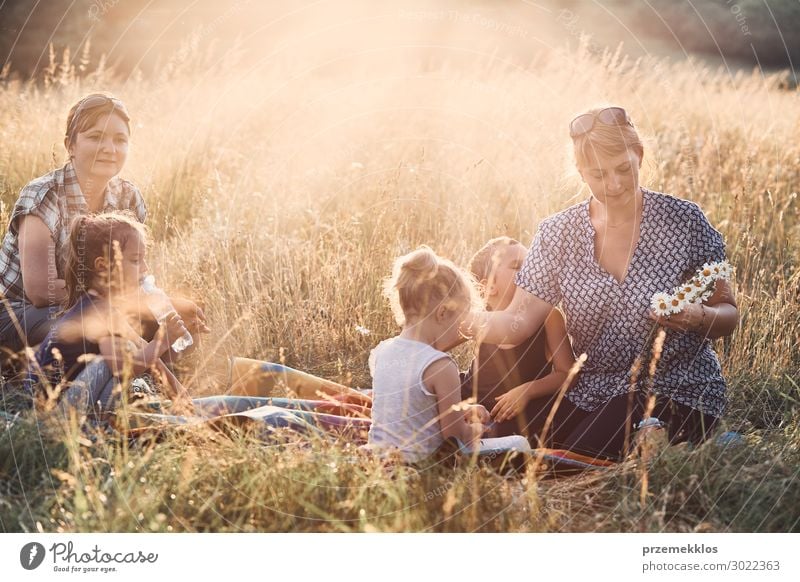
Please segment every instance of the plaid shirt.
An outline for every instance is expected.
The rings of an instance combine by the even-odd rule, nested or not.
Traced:
[[[28,302],[24,295],[20,263],[18,234],[20,218],[26,215],[39,217],[49,229],[54,243],[58,279],[63,279],[69,241],[69,233],[71,222],[75,217],[89,213],[88,205],[79,185],[72,162],[68,162],[65,166],[32,181],[23,188],[15,205],[0,253],[0,290],[13,306]],[[126,210],[132,211],[140,222],[144,222],[146,215],[146,206],[138,189],[128,181],[114,177],[106,186],[103,212]]]

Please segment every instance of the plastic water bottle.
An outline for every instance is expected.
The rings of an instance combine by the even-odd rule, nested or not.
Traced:
[[[161,325],[170,313],[176,313],[174,306],[165,292],[156,286],[154,275],[147,275],[142,282],[142,291],[146,297],[146,302],[151,312],[157,320]],[[193,338],[187,330],[184,335],[175,340],[171,346],[173,350],[177,353],[181,352],[193,344]]]

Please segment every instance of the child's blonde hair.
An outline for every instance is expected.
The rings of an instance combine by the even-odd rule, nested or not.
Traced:
[[[477,281],[487,280],[491,274],[497,267],[500,260],[501,252],[511,246],[521,244],[519,241],[507,236],[501,236],[488,240],[473,256],[469,264],[470,271]]]
[[[644,145],[637,131],[633,125],[624,124],[616,125],[608,125],[600,122],[596,122],[591,130],[572,138],[576,163],[578,169],[586,168],[592,159],[598,156],[613,157],[623,154],[627,151],[634,151],[642,161],[644,153]],[[605,108],[597,107],[584,112],[588,114],[596,115]]]
[[[384,293],[390,301],[393,313],[398,324],[403,325],[412,317],[424,317],[443,304],[447,309],[477,308],[481,303],[474,282],[469,275],[459,268],[449,260],[439,257],[433,250],[426,246],[421,247],[395,260],[391,277],[384,282]]]

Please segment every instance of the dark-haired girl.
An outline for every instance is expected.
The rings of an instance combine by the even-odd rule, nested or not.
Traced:
[[[178,313],[168,315],[151,341],[144,340],[135,328],[139,310],[138,294],[143,278],[148,274],[146,229],[130,215],[122,213],[109,213],[95,216],[82,216],[74,220],[69,241],[69,249],[65,270],[66,310],[49,332],[36,353],[36,364],[32,371],[37,380],[56,391],[56,397],[61,397],[83,413],[90,407],[100,411],[113,409],[119,398],[121,387],[146,374],[157,381],[134,384],[144,392],[156,392],[156,385],[161,387],[167,396],[188,402],[188,393],[160,359],[174,340],[187,331]],[[66,390],[65,396],[57,393],[62,388]]]
[[[4,305],[0,306],[0,347],[11,352],[40,343],[49,330],[66,297],[65,269],[70,226],[76,217],[101,212],[129,210],[138,222],[145,222],[146,208],[139,190],[131,183],[118,177],[126,162],[130,137],[130,116],[120,100],[105,94],[95,93],[86,96],[73,105],[68,114],[64,142],[69,158],[64,166],[32,181],[23,188],[13,210],[7,232],[0,249],[0,299]],[[205,316],[193,303],[185,300],[178,303],[178,310],[187,315],[187,323],[192,333],[205,330]]]

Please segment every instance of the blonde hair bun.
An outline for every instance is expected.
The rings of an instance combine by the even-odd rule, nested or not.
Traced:
[[[433,250],[424,245],[405,255],[398,261],[397,266],[400,272],[396,273],[398,279],[397,284],[400,284],[399,278],[407,278],[409,283],[414,284],[432,279],[436,277],[440,260]]]
[[[403,326],[409,318],[425,316],[444,303],[449,309],[480,306],[480,300],[472,278],[450,261],[439,256],[429,247],[423,245],[411,252],[396,259],[392,271],[392,276],[384,281],[384,294],[389,299],[396,321]]]

